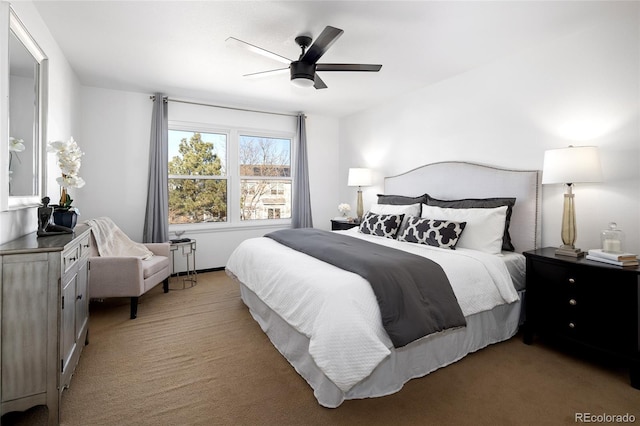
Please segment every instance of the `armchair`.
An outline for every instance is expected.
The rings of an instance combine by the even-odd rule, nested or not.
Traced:
[[[169,291],[168,280],[171,272],[169,243],[155,243],[141,244],[132,242],[109,218],[100,218],[87,221],[92,227],[92,236],[91,253],[89,259],[90,268],[89,281],[89,297],[101,299],[115,297],[129,297],[131,302],[130,313],[130,318],[134,320],[137,316],[138,298],[162,281],[165,294]],[[135,250],[147,250],[151,253],[142,255]],[[134,250],[126,248],[130,245],[135,245]],[[133,255],[127,255],[127,251],[131,251]]]

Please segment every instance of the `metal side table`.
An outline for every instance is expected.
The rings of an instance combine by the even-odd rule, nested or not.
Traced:
[[[182,279],[182,289],[191,288],[197,284],[196,260],[195,256],[196,252],[196,240],[192,239],[186,241],[170,242],[170,248],[172,267],[172,271],[171,278],[175,277],[179,280]],[[186,271],[176,272],[175,267],[176,255],[178,251],[186,261]]]

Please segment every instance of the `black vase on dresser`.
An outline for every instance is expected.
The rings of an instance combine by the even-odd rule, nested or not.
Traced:
[[[77,216],[78,216],[76,212],[72,210],[65,210],[61,209],[59,210],[54,210],[53,215],[53,220],[56,225],[64,226],[64,227],[72,229],[76,226],[77,220]]]

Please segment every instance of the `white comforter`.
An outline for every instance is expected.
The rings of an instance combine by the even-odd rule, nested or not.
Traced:
[[[387,356],[393,346],[383,327],[376,298],[368,282],[358,275],[348,272],[282,245],[269,238],[256,238],[243,241],[231,256],[226,268],[294,328],[310,339],[309,352],[318,366],[339,388],[345,392],[370,374],[377,365]],[[499,256],[464,249],[448,250],[361,234],[355,228],[343,233],[429,258],[440,264],[446,273],[465,316],[491,309],[498,305],[518,301],[518,296],[505,265]]]

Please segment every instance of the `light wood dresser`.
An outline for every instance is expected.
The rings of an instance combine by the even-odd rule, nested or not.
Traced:
[[[90,227],[78,224],[74,234],[51,236],[37,238],[35,232],[0,246],[0,307],[1,329],[0,351],[1,355],[0,372],[0,415],[12,411],[23,411],[36,405],[47,405],[49,424],[59,424],[59,410],[62,391],[68,386],[84,345],[88,342],[88,259],[90,251]]]

